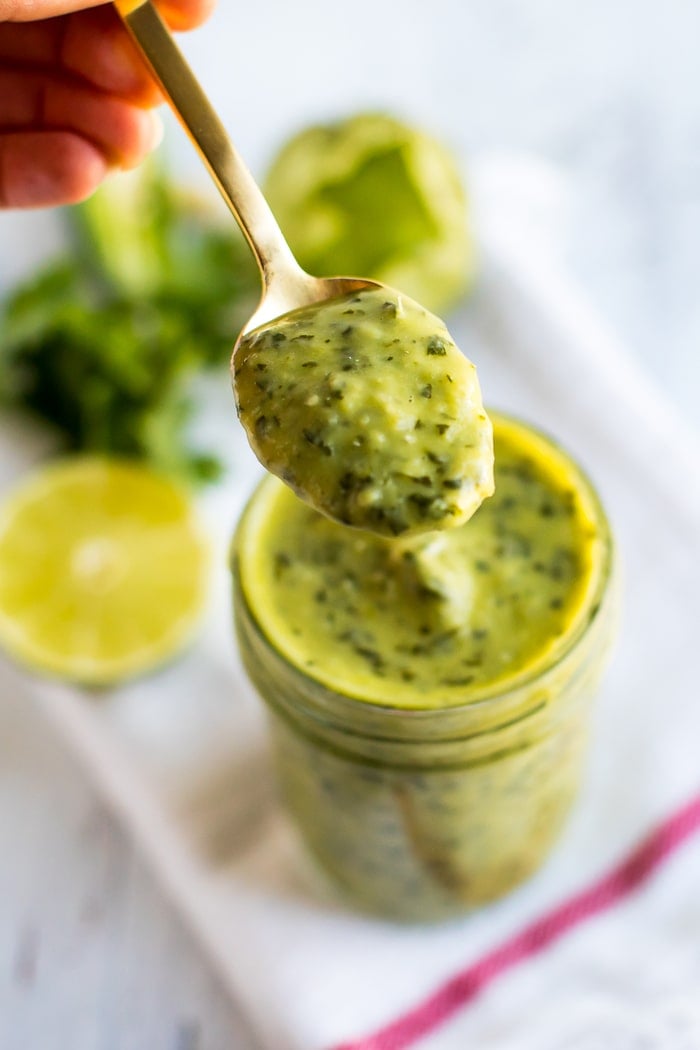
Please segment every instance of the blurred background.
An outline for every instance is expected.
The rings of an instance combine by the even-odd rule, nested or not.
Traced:
[[[212,21],[183,40],[183,46],[251,169],[260,177],[279,146],[290,134],[314,121],[332,119],[366,108],[387,110],[436,134],[456,151],[469,178],[470,161],[506,155],[547,161],[564,178],[565,248],[570,267],[623,338],[689,416],[696,415],[700,306],[695,287],[700,265],[700,105],[697,43],[700,36],[700,7],[692,0],[672,0],[664,6],[647,0],[592,0],[583,7],[571,0],[404,0],[399,10],[391,0],[348,6],[308,0],[292,5],[275,0],[264,5],[223,0]],[[57,224],[45,215],[3,220],[5,246],[16,228],[23,233],[0,257],[2,284],[44,256]],[[165,150],[178,171],[210,190],[196,158],[170,120]],[[563,201],[553,200],[559,220]]]
[[[468,182],[471,166],[496,157],[550,202],[538,201],[563,235],[563,261],[633,353],[685,415],[696,422],[700,377],[700,75],[697,58],[700,18],[698,0],[587,0],[412,0],[330,5],[324,0],[256,3],[222,0],[210,23],[182,42],[185,50],[252,170],[260,176],[283,139],[314,120],[332,119],[365,108],[388,110],[439,135],[460,156]],[[14,1019],[21,1021],[21,1039],[11,1038],[0,1009],[1,1050],[219,1050],[254,1046],[230,1005],[121,832],[43,726],[19,702],[0,711],[0,778],[26,801],[21,812],[0,809],[0,896],[16,904],[1,939]],[[0,287],[49,256],[61,233],[56,214],[0,215]],[[165,148],[176,171],[204,187],[207,181],[179,129],[169,119]]]
[[[400,5],[387,0],[349,6],[312,0],[297,3],[243,4],[225,0],[218,17],[221,33],[205,26],[187,42],[187,51],[252,169],[261,173],[277,147],[295,128],[360,108],[384,108],[437,134],[463,158],[468,181],[470,158],[505,154],[530,155],[550,162],[569,180],[570,211],[567,252],[572,269],[631,348],[688,411],[697,418],[700,307],[695,285],[700,269],[700,77],[696,52],[700,33],[700,6],[692,0],[671,0],[666,5],[647,0],[590,0],[584,5],[571,0],[407,0]]]
[[[697,416],[700,304],[695,287],[700,268],[700,78],[696,52],[700,33],[700,6],[692,0],[671,0],[665,5],[646,0],[592,0],[584,5],[571,0],[405,0],[400,6],[388,0],[349,6],[312,0],[295,3],[242,4],[224,0],[213,25],[199,29],[184,46],[252,169],[261,174],[281,142],[302,125],[362,108],[386,109],[437,134],[463,158],[468,184],[470,160],[509,153],[550,162],[565,178],[569,224],[566,248],[571,268],[632,349],[691,415]],[[177,149],[177,159],[197,169],[190,152]]]

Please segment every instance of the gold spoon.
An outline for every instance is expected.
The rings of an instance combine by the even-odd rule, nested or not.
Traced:
[[[388,535],[452,526],[467,518],[493,489],[491,427],[483,410],[474,366],[465,360],[438,319],[379,282],[353,277],[318,278],[305,273],[293,256],[262,193],[232,145],[225,130],[151,0],[114,0],[115,6],[174,111],[200,155],[247,240],[262,274],[262,295],[258,307],[235,342],[231,364],[238,413],[252,448],[263,466],[279,476],[314,507],[336,521]],[[266,340],[286,342],[285,328],[295,327],[306,308],[322,305],[321,313],[356,314],[346,297],[379,291],[380,327],[386,323],[384,308],[401,309],[405,347],[387,354],[368,355],[357,344],[338,347],[349,355],[339,374],[331,338],[315,348],[315,357],[332,355],[320,381],[305,367],[318,364],[291,350],[293,382],[278,363],[284,355],[276,351],[267,376],[279,373],[286,387],[277,391],[258,372],[268,370]],[[423,425],[414,419],[416,402],[432,398],[434,380],[436,395],[432,402],[433,430],[440,432],[439,448],[432,450],[428,436],[419,444],[406,437],[405,429]],[[351,344],[354,327],[346,318],[336,318],[337,331]],[[344,400],[343,425],[338,425],[336,399]],[[441,368],[437,368],[430,354],[440,355]],[[346,370],[360,369],[355,382]],[[368,338],[377,344],[376,324]],[[407,340],[406,317],[413,318]]]
[[[382,287],[377,282],[356,278],[320,278],[309,275],[299,265],[285,240],[262,192],[232,144],[224,127],[157,10],[150,0],[115,0],[114,6],[150,68],[168,102],[196,148],[223,198],[247,239],[260,270],[262,281],[262,297],[256,310],[240,334],[234,348],[234,358],[242,337],[254,329],[298,308],[335,298],[355,291]]]

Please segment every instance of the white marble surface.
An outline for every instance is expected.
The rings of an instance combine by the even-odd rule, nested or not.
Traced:
[[[187,49],[253,167],[260,169],[282,134],[310,119],[369,105],[391,107],[435,129],[462,151],[536,152],[571,174],[576,203],[569,261],[597,304],[687,415],[698,419],[700,310],[696,287],[700,264],[700,83],[696,57],[700,12],[696,0],[670,0],[665,6],[645,0],[591,0],[585,5],[567,0],[407,0],[399,7],[391,0],[349,8],[316,0],[243,5],[224,0],[214,23],[198,32]],[[24,696],[0,697],[0,1050],[250,1050],[250,1036],[131,847]],[[46,255],[53,228],[51,218],[0,216],[0,261],[6,278]],[[185,166],[195,168],[182,147],[173,146]]]

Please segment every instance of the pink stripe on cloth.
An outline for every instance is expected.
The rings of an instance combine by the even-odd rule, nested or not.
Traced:
[[[338,1045],[333,1050],[404,1050],[441,1026],[457,1011],[471,1001],[494,980],[510,968],[539,953],[577,925],[613,906],[639,887],[691,836],[700,829],[700,794],[663,821],[621,862],[607,874],[551,910],[447,981],[428,997],[398,1018],[369,1036]]]

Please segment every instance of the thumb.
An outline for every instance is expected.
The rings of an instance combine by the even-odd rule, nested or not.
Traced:
[[[0,0],[0,22],[24,22],[41,20],[56,16],[99,5],[104,0]]]
[[[24,22],[42,20],[100,5],[105,0],[0,0],[0,23],[9,21],[16,22]],[[158,5],[162,13],[172,28],[179,29],[192,28],[205,20],[214,5],[214,0],[162,0]]]
[[[37,22],[45,18],[52,18],[56,15],[67,15],[74,10],[81,10],[85,7],[96,7],[105,0],[0,0],[0,22]]]

